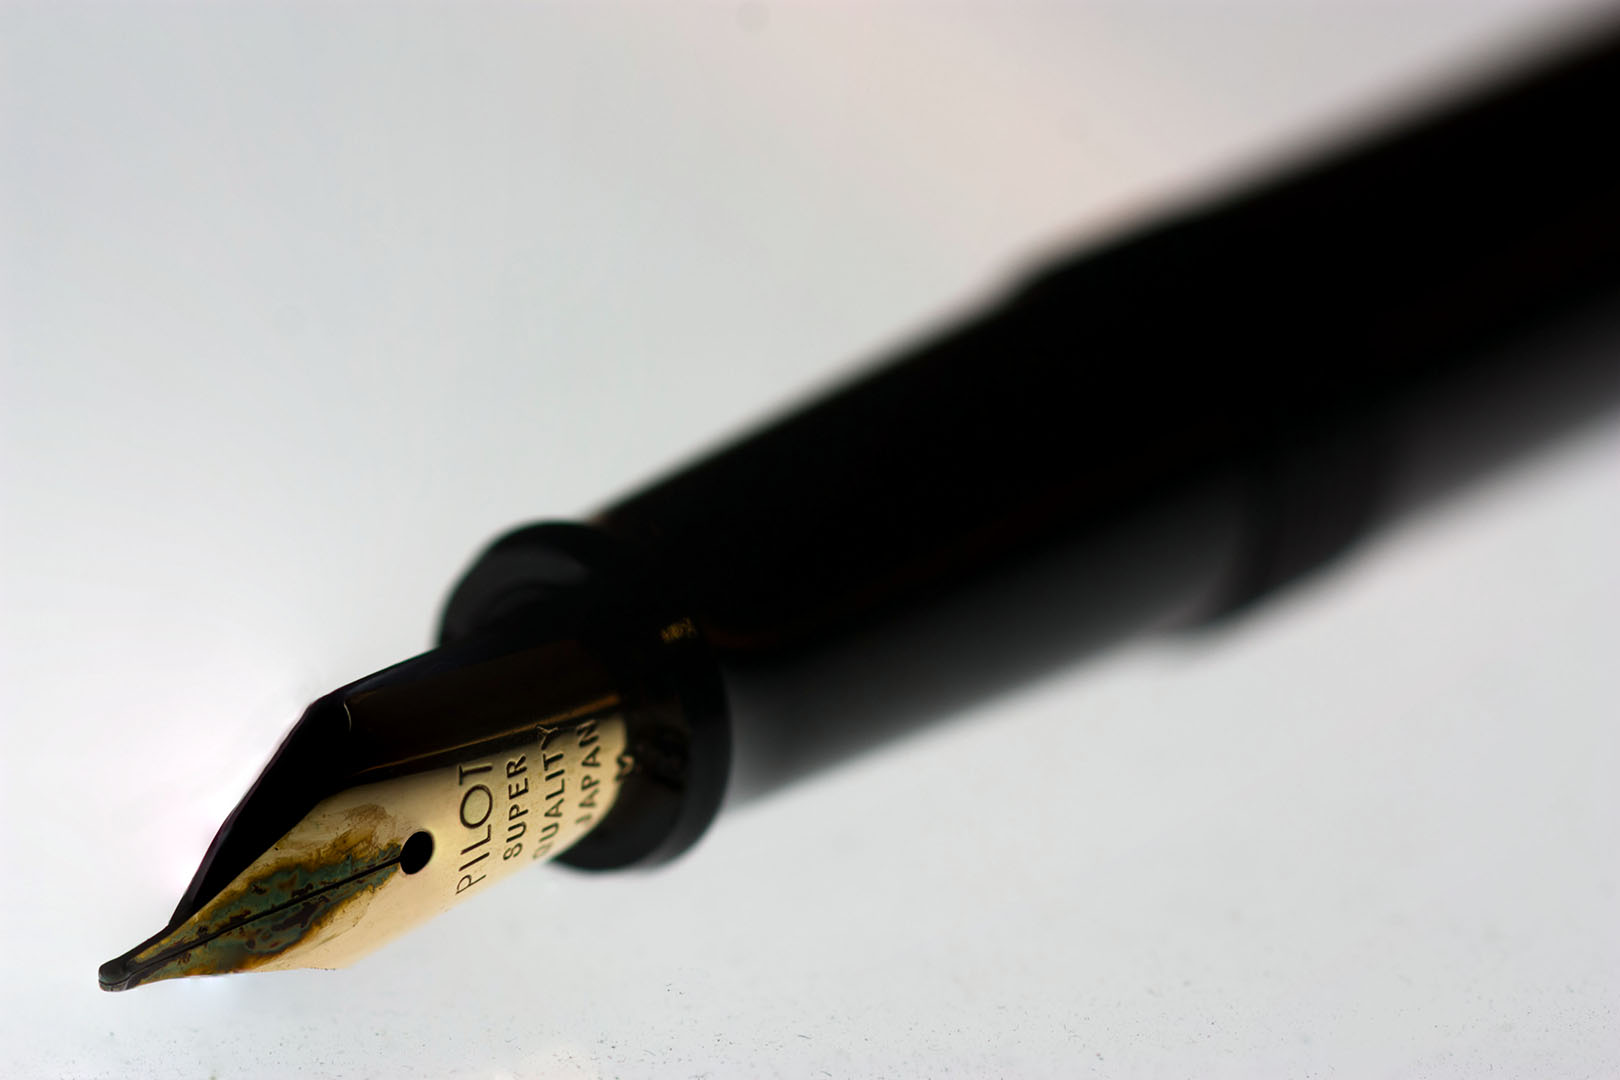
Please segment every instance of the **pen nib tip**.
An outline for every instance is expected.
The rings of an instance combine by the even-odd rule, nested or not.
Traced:
[[[103,991],[116,992],[131,989],[145,981],[155,973],[142,970],[142,966],[133,962],[136,954],[149,947],[170,931],[166,930],[143,942],[127,952],[102,964],[98,970],[98,985]]]

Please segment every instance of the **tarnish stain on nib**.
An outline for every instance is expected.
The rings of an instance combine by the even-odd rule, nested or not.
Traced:
[[[221,974],[249,970],[264,964],[319,930],[349,906],[367,900],[398,868],[396,846],[393,856],[396,861],[378,870],[342,882],[271,916],[250,919],[165,960],[138,981],[147,982],[183,976]]]
[[[327,843],[316,847],[274,847],[253,868],[181,925],[124,958],[125,980],[102,981],[108,989],[130,988],[141,983],[185,976],[229,973],[258,968],[303,941],[316,936],[337,917],[369,902],[372,895],[400,869],[401,841],[379,842],[378,834],[390,819],[385,810],[373,804],[354,808],[344,815],[345,828]]]

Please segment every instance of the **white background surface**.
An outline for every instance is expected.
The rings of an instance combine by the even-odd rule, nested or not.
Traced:
[[[8,1076],[990,1076],[1613,1075],[1620,1071],[1620,872],[1616,648],[1620,641],[1620,427],[1590,429],[1220,636],[1120,650],[723,821],[691,856],[658,874],[587,877],[545,868],[507,884],[349,970],[179,981],[112,996],[95,989],[94,968],[162,924],[217,824],[308,698],[425,646],[443,589],[480,544],[512,522],[582,511],[893,344],[1062,241],[1116,229],[1172,192],[1209,184],[1436,83],[1549,25],[1546,5],[1267,4],[1224,7],[569,5],[221,7],[49,5],[0,7],[0,714],[4,723],[2,1072]]]

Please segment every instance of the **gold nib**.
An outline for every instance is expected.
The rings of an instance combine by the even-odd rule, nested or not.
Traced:
[[[196,912],[100,970],[101,987],[117,991],[161,979],[242,971],[343,967],[518,867],[558,854],[580,838],[612,803],[618,785],[617,764],[624,748],[624,725],[616,716],[561,725],[536,725],[531,741],[447,767],[353,788],[325,800]]]
[[[328,695],[310,708],[223,827],[167,929],[99,969],[102,989],[121,990],[162,979],[253,970],[342,967],[520,867],[560,854],[591,832],[614,804],[628,767],[626,722],[600,667],[568,644],[548,643],[493,657],[453,657],[430,653]]]

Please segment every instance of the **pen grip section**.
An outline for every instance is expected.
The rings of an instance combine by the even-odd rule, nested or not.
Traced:
[[[452,593],[441,627],[442,649],[517,634],[535,635],[574,657],[569,670],[555,669],[558,686],[596,678],[625,734],[616,763],[613,807],[558,858],[561,862],[591,870],[657,863],[680,853],[699,837],[717,811],[729,773],[730,739],[725,700],[715,665],[693,622],[660,584],[649,579],[604,536],[584,526],[551,523],[520,528],[497,541],[476,560]],[[529,680],[518,691],[535,710],[554,698],[555,688]]]

